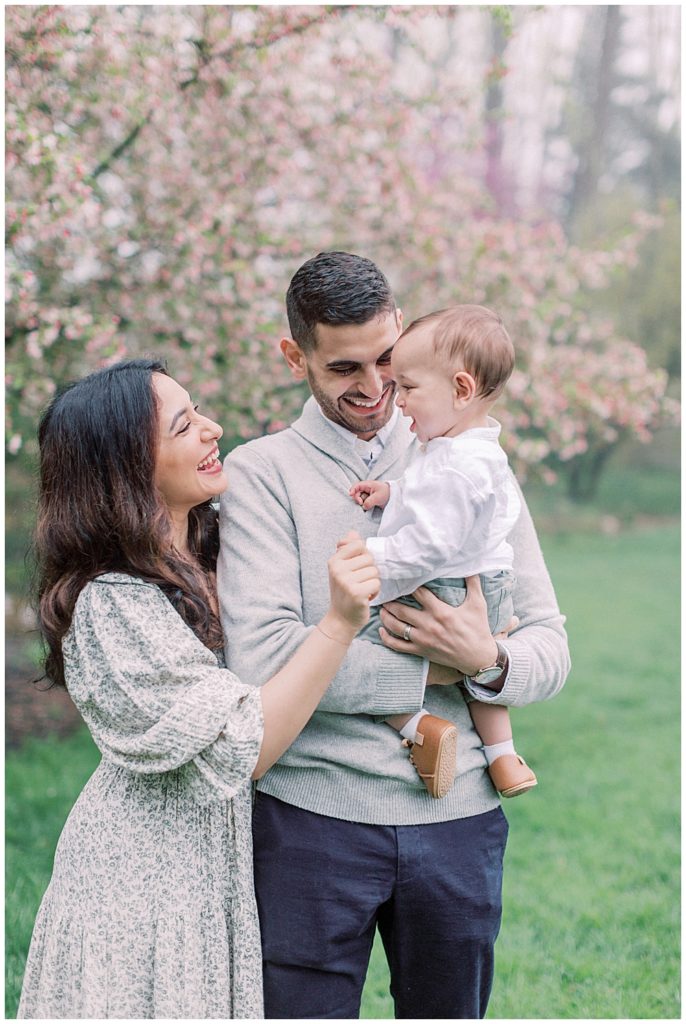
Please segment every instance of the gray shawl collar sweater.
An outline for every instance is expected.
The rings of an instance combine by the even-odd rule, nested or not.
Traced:
[[[417,443],[401,416],[370,472],[355,448],[323,417],[311,397],[298,420],[287,430],[249,442],[232,451],[225,462],[230,485],[220,504],[221,549],[218,567],[218,585],[229,668],[244,680],[261,685],[284,664],[329,607],[326,562],[335,549],[335,542],[351,528],[368,538],[377,532],[380,510],[365,514],[347,494],[356,479],[400,477]],[[444,821],[486,812],[499,803],[485,768],[485,760],[460,687],[423,687],[423,661],[362,640],[354,640],[343,665],[307,726],[285,754],[258,783],[259,789],[289,803],[325,815],[366,823],[402,825]],[[504,689],[498,694],[471,687],[473,697],[518,707],[553,696],[563,685],[570,665],[562,618],[523,497],[522,513],[509,539],[515,551],[515,611],[521,622],[507,642],[512,666]],[[423,703],[432,712],[455,722],[458,728],[458,773],[452,790],[443,800],[432,799],[414,770],[396,732],[382,722],[383,716],[419,710]],[[526,752],[535,763],[535,750]]]

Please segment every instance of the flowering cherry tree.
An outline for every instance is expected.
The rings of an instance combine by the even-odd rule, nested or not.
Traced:
[[[32,448],[37,414],[60,382],[126,355],[149,353],[168,361],[170,369],[224,425],[228,444],[282,427],[294,416],[304,396],[288,379],[276,346],[286,330],[283,297],[290,277],[299,264],[320,250],[338,248],[369,255],[387,272],[407,319],[454,302],[484,302],[500,311],[518,348],[517,369],[499,412],[509,453],[519,474],[566,472],[579,483],[579,466],[596,466],[624,435],[644,439],[675,411],[665,398],[666,375],[650,369],[637,342],[617,337],[611,321],[594,322],[584,305],[584,294],[636,262],[641,241],[654,222],[644,216],[607,252],[575,250],[554,221],[506,220],[494,210],[484,187],[483,96],[464,80],[450,53],[462,12],[454,7],[11,6],[6,9],[7,447],[11,456]]]

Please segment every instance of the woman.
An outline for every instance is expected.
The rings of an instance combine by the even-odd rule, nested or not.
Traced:
[[[224,668],[213,575],[217,551],[217,523],[210,499],[227,488],[217,446],[222,428],[200,414],[182,387],[157,362],[138,360],[116,364],[71,386],[51,403],[40,424],[41,479],[37,533],[40,625],[47,644],[46,673],[54,682],[66,685],[104,757],[72,810],[57,847],[53,875],[38,914],[28,958],[18,1016],[34,1018],[253,1018],[263,1016],[260,946],[252,883],[250,779],[264,774],[303,728],[338,668],[355,633],[368,619],[368,602],[378,591],[378,573],[359,536],[349,533],[329,562],[331,608],[288,663],[260,689],[240,680]]]

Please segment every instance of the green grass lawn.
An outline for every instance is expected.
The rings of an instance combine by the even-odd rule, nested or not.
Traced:
[[[555,700],[513,712],[517,743],[538,774],[539,786],[533,793],[504,804],[511,826],[506,862],[503,925],[497,948],[496,978],[489,1013],[490,1018],[679,1018],[679,596],[678,529],[676,525],[604,536],[586,532],[543,538],[546,556],[568,624],[574,667],[567,686]],[[13,1017],[33,918],[49,875],[55,842],[73,800],[98,760],[88,736],[82,731],[66,741],[33,742],[7,756],[6,949],[7,962],[6,1013]],[[363,999],[364,1018],[392,1018],[385,961],[376,946]]]
[[[74,800],[99,761],[99,754],[84,727],[67,740],[31,740],[19,750],[7,753],[5,769],[5,820],[6,832],[5,877],[6,881],[5,940],[6,973],[5,1012],[8,1017],[15,1016],[27,950],[36,912],[50,875],[55,845]]]
[[[513,711],[516,742],[538,774],[539,786],[534,792],[503,804],[511,826],[505,869],[503,925],[497,947],[496,976],[488,1017],[493,1018],[679,1018],[679,855],[679,548],[678,527],[626,532],[615,537],[577,534],[543,538],[546,557],[567,622],[574,667],[564,691],[553,701]],[[377,944],[365,990],[364,1017],[392,1018],[385,962]]]
[[[625,526],[644,524],[652,519],[663,523],[671,519],[675,521],[680,517],[680,475],[678,470],[679,446],[669,458],[676,460],[677,466],[655,463],[637,466],[632,463],[631,456],[636,460],[641,452],[619,453],[610,463],[600,479],[597,493],[592,500],[580,504],[570,500],[565,491],[564,481],[560,479],[553,487],[533,482],[524,487],[530,509],[541,532],[597,532],[599,525],[609,520]]]

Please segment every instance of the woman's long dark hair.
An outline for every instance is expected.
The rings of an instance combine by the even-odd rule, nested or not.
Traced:
[[[120,362],[67,386],[50,403],[39,424],[40,468],[39,504],[35,539],[39,625],[46,645],[45,674],[51,682],[64,685],[63,638],[69,628],[77,598],[85,585],[99,575],[110,571],[131,574],[158,585],[191,629],[212,650],[222,646],[221,626],[212,607],[210,573],[215,570],[218,547],[218,516],[209,501],[193,509],[188,517],[190,558],[173,547],[171,519],[154,481],[158,436],[158,412],[152,374],[168,374],[163,364],[152,360],[138,359]]]

